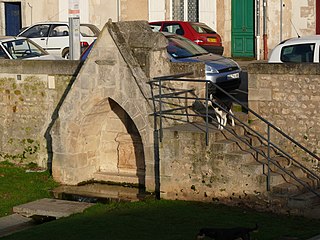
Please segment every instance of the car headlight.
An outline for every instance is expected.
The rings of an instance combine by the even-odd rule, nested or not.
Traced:
[[[208,65],[205,65],[205,71],[206,75],[208,73],[218,73],[218,71],[214,68]]]

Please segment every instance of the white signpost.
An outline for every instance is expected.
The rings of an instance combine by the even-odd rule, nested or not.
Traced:
[[[74,60],[79,60],[81,51],[80,46],[80,13],[79,0],[69,0],[69,52],[70,54],[69,59]]]

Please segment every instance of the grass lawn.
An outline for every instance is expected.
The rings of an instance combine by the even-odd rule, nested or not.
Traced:
[[[6,162],[0,162],[0,217],[8,215],[12,213],[12,207],[18,205],[39,199],[41,198],[50,197],[50,190],[57,186],[58,184],[54,182],[47,172],[33,172],[31,165],[24,167],[18,167],[10,163]],[[27,170],[31,170],[30,172],[26,172]]]
[[[201,227],[228,227],[239,226],[254,227],[256,222],[259,226],[259,231],[251,234],[253,239],[266,240],[275,240],[285,236],[291,236],[301,240],[309,238],[320,233],[320,220],[314,220],[297,217],[290,217],[258,212],[246,209],[225,206],[212,203],[187,202],[187,201],[148,200],[146,201],[131,203],[122,203],[98,204],[88,209],[83,213],[41,224],[33,228],[0,239],[9,240],[36,240],[40,239],[79,240],[85,239],[94,240],[152,240],[156,239],[167,240],[180,240],[195,239],[196,234]],[[34,179],[31,183],[36,182],[38,178],[48,180],[48,185],[44,184],[36,189],[44,193],[54,185],[48,176],[36,173]],[[29,195],[26,189],[22,191],[17,180],[12,189],[19,191],[13,195],[22,195]],[[17,174],[26,174],[24,170],[16,169]],[[0,174],[3,174],[3,166],[0,164]],[[1,197],[3,194],[3,188],[0,188]],[[34,191],[30,195],[36,197]],[[10,173],[15,174],[12,168]],[[40,194],[38,198],[45,197]],[[6,188],[12,188],[8,184]],[[28,198],[23,201],[31,201]],[[6,178],[3,176],[1,182]]]

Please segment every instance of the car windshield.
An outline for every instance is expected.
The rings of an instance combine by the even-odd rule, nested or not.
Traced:
[[[3,42],[2,45],[6,48],[7,52],[11,55],[12,59],[23,59],[27,58],[36,57],[48,54],[43,50],[28,40],[26,39],[15,39],[15,40]]]
[[[195,23],[191,23],[192,28],[197,32],[201,34],[216,34],[216,32],[206,25],[205,24]]]
[[[167,51],[171,57],[176,58],[184,58],[197,56],[209,54],[206,50],[189,40],[181,37],[175,36],[167,36],[169,43],[167,47]]]
[[[21,34],[20,36],[31,38],[36,38],[47,37],[48,35],[49,30],[50,26],[49,24],[38,24],[40,25],[36,25],[30,28]]]
[[[161,28],[161,24],[160,23],[158,24],[149,24],[153,32],[159,32]]]
[[[82,36],[85,37],[97,37],[99,35],[100,31],[96,26],[88,24],[82,24],[84,25],[80,25],[80,31]]]

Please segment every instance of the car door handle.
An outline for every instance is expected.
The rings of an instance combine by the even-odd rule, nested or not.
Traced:
[[[45,38],[41,38],[40,40],[47,40]]]

